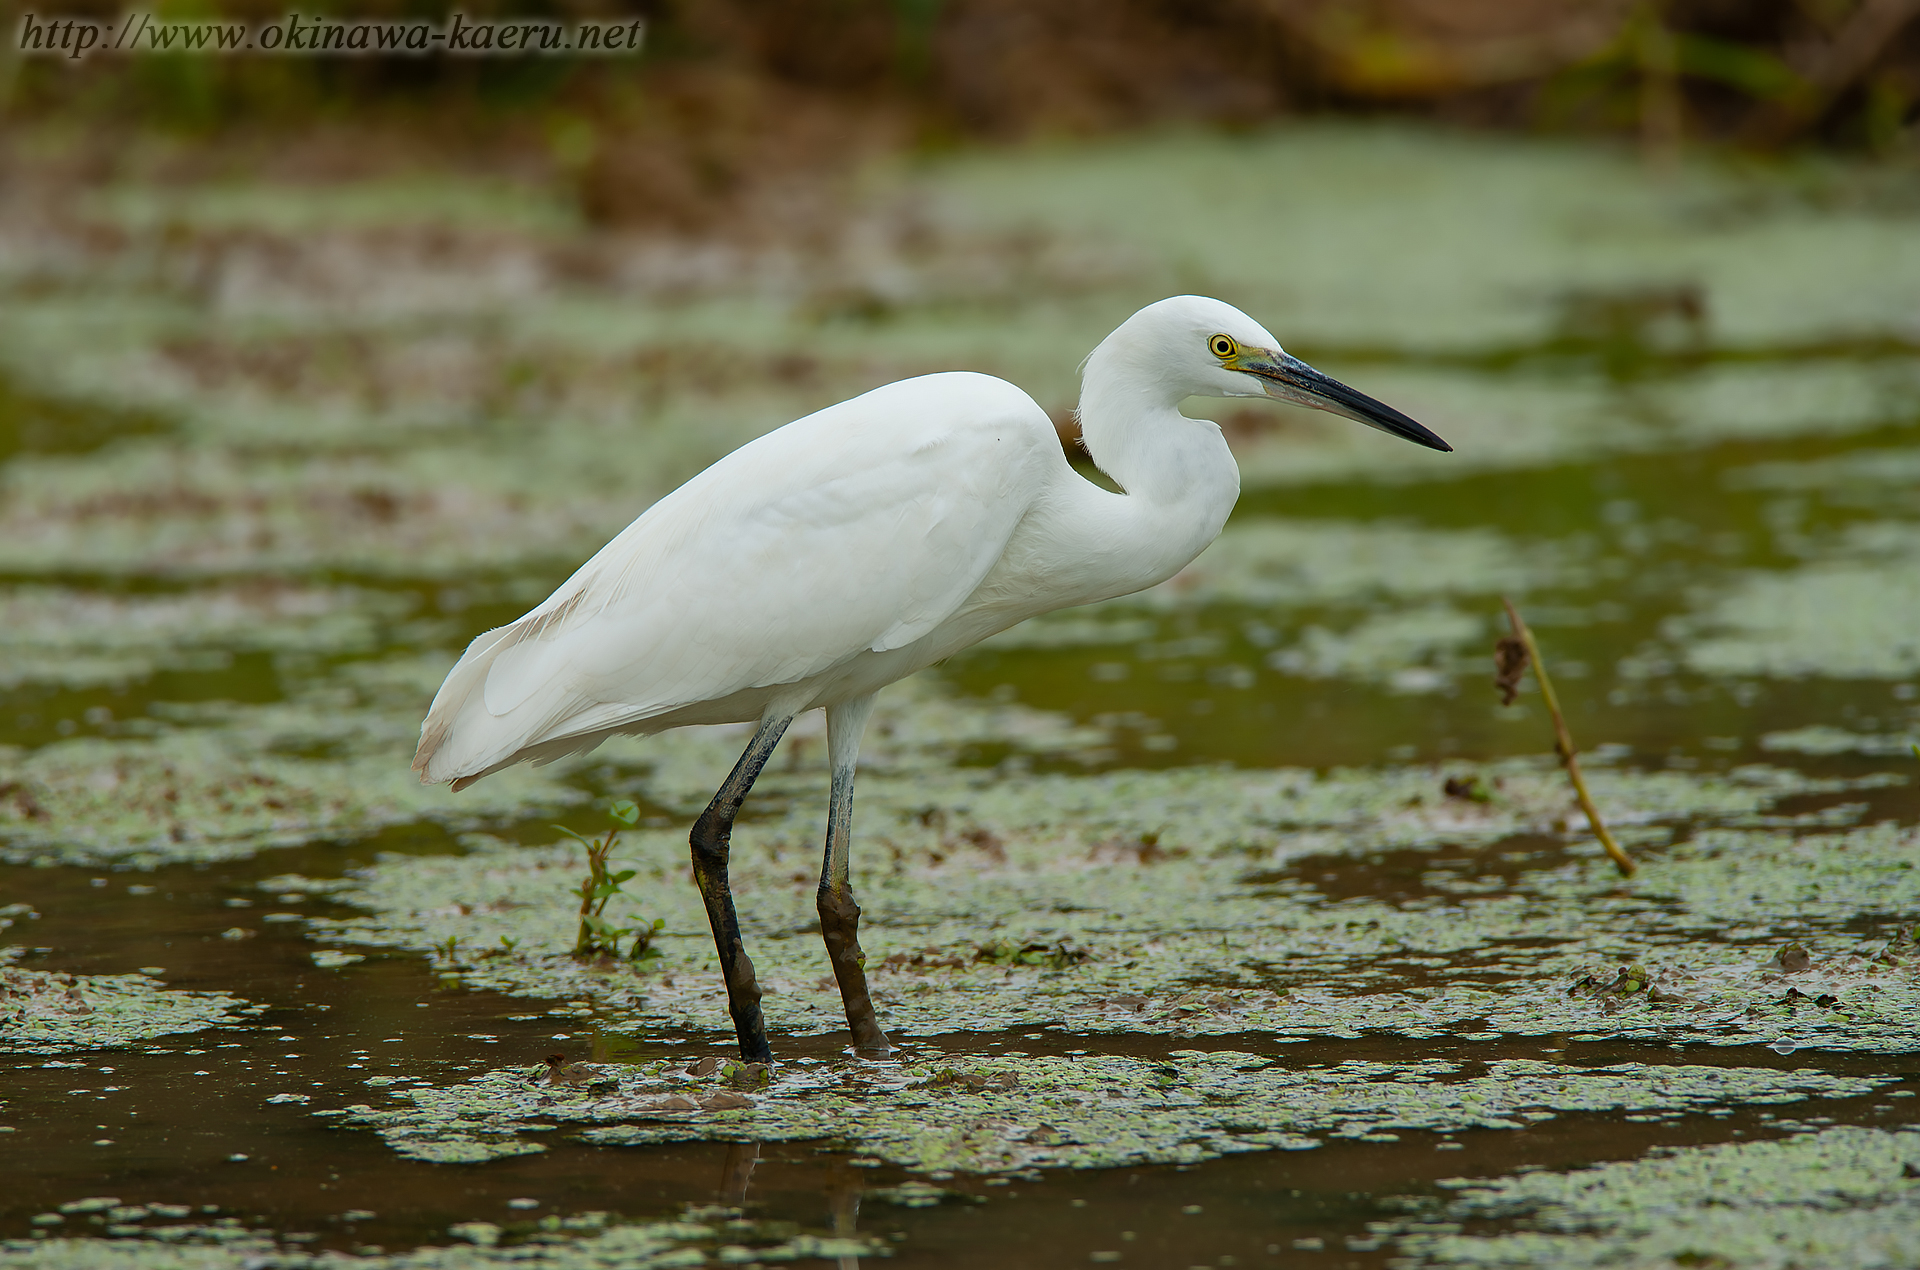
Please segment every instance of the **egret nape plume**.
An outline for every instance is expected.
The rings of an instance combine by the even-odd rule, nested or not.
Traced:
[[[1089,482],[1068,463],[1049,415],[1019,387],[985,374],[949,371],[891,383],[783,426],[742,447],[652,505],[531,613],[473,639],[431,703],[413,765],[424,781],[463,787],[505,767],[589,750],[615,734],[650,734],[686,724],[756,723],[745,751],[691,831],[692,868],[709,916],[744,1060],[771,1058],[754,967],[743,945],[727,875],[731,832],[746,795],[795,715],[815,707],[827,710],[831,799],[817,911],[855,1046],[868,1053],[889,1048],[866,985],[850,866],[853,781],[862,737],[879,689],[1034,615],[1136,592],[1173,576],[1218,536],[1239,495],[1239,470],[1218,425],[1179,412],[1186,397],[1271,398],[1333,412],[1440,452],[1452,447],[1414,420],[1294,359],[1253,319],[1218,299],[1181,295],[1145,307],[1119,326],[1085,360],[1079,410],[1083,446],[1119,492]]]

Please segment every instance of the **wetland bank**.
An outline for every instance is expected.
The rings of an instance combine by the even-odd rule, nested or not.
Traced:
[[[58,210],[15,208],[0,243],[0,975],[0,1151],[35,1164],[0,1207],[0,1266],[762,1265],[813,1258],[922,1264],[1909,1265],[1920,1223],[1920,981],[1919,622],[1920,184],[1899,170],[1811,160],[1762,169],[1700,160],[1662,178],[1603,148],[1332,125],[966,155],[875,174],[842,239],[806,252],[762,243],[686,253],[590,234],[534,191],[453,179],[364,187],[104,186]],[[1182,290],[1222,295],[1263,320],[1298,354],[1430,424],[1459,449],[1442,460],[1319,416],[1222,413],[1247,489],[1224,537],[1179,578],[1142,596],[1035,620],[882,695],[863,768],[856,866],[875,997],[901,1052],[885,1063],[849,1057],[812,913],[826,763],[818,721],[795,724],[738,830],[733,877],[781,1061],[770,1074],[732,1069],[712,945],[685,870],[686,827],[742,744],[736,729],[690,730],[490,778],[458,797],[414,785],[405,767],[425,701],[471,635],[522,613],[651,499],[760,430],[889,378],[960,366],[1005,374],[1064,416],[1084,351],[1139,302]],[[1536,694],[1503,708],[1489,683],[1502,594],[1520,603],[1548,654],[1601,807],[1643,867],[1621,880],[1572,805]],[[574,961],[582,851],[619,798],[638,803],[616,846],[615,925],[662,928],[645,960]],[[724,351],[747,346],[766,373],[742,376]]]

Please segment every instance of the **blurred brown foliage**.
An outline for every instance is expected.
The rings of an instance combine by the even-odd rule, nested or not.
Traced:
[[[1691,136],[1766,148],[1806,142],[1885,151],[1912,145],[1920,87],[1919,0],[1062,0],[652,0],[631,7],[648,19],[648,49],[639,59],[267,58],[18,59],[0,61],[0,117],[15,125],[56,119],[95,131],[94,162],[108,162],[128,128],[224,139],[226,155],[347,169],[430,150],[441,160],[537,164],[574,182],[587,215],[602,224],[685,227],[780,188],[784,173],[818,171],[883,146],[937,147],[976,139],[1105,132],[1169,120],[1236,128],[1285,114],[1398,112],[1491,127],[1635,133],[1656,162]],[[460,7],[471,16],[628,16],[620,0],[475,0]],[[301,10],[353,17],[444,17],[445,6],[410,0],[334,1]],[[172,0],[160,15],[270,18],[286,11],[268,0]],[[110,16],[112,0],[86,0],[70,10]],[[5,0],[0,16],[11,31],[25,0]]]

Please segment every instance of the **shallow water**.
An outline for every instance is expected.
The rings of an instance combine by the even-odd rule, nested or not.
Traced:
[[[1716,1252],[1701,1200],[1650,1233],[1537,1182],[1603,1164],[1612,1196],[1762,1141],[1920,1168],[1920,1065],[1908,1040],[1920,994],[1916,760],[1920,417],[1915,204],[1884,171],[1694,169],[1664,185],[1603,152],[1334,130],[968,158],[893,177],[933,211],[819,267],[668,284],[629,259],[630,292],[458,274],[432,257],[385,259],[392,287],[362,294],[312,260],[274,281],[221,254],[232,216],[278,225],[287,201],[270,190],[148,214],[167,194],[97,200],[85,214],[196,244],[221,284],[194,289],[100,258],[55,281],[9,264],[0,341],[0,913],[15,975],[143,976],[128,992],[225,992],[256,1011],[168,1035],[90,1025],[51,981],[0,1030],[5,1153],[35,1163],[0,1203],[1,1265],[90,1265],[103,1238],[131,1265],[296,1264],[323,1248],[373,1258],[450,1244],[576,1263],[657,1222],[665,1265],[888,1255],[899,1264],[1382,1265],[1525,1260],[1500,1238],[1557,1238],[1531,1257],[1681,1265]],[[1188,573],[1145,596],[1031,622],[888,694],[869,746],[856,862],[878,992],[903,1053],[890,1065],[845,1056],[808,900],[825,783],[819,728],[798,724],[740,831],[741,904],[784,1064],[754,1108],[701,1122],[589,1111],[583,1094],[449,1125],[429,1105],[458,1087],[531,1098],[514,1080],[555,1049],[620,1075],[624,1099],[729,1046],[683,858],[685,826],[741,742],[724,730],[630,744],[451,795],[410,787],[404,764],[422,706],[464,640],[525,610],[650,497],[756,430],[871,383],[952,363],[999,369],[1061,407],[1083,348],[1135,303],[1176,289],[1213,290],[1259,314],[1300,354],[1429,421],[1461,451],[1443,460],[1318,417],[1224,415],[1248,481],[1228,533]],[[565,962],[575,865],[550,825],[597,832],[610,797],[639,798],[634,916],[668,920],[657,964],[590,972]],[[1502,593],[1528,613],[1639,877],[1613,879],[1553,772],[1538,698],[1500,708],[1488,679]],[[1740,1163],[1786,1248],[1819,1265],[1894,1259],[1908,1200],[1861,1185],[1809,1200],[1786,1180],[1813,1155]],[[778,383],[740,384],[702,358],[716,330],[785,351]],[[1299,270],[1222,249],[1277,226],[1328,247]],[[516,203],[517,251],[600,250]],[[494,195],[355,203],[407,225]],[[1578,987],[1643,963],[1669,1003]],[[1353,217],[1355,193],[1400,181],[1418,193]],[[1239,228],[1190,250],[1165,218]],[[454,1143],[483,1162],[425,1163],[418,1143]],[[1815,1210],[1846,1214],[1855,1236],[1806,1225]]]

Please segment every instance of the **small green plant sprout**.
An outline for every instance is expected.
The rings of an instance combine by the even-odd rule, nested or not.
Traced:
[[[1496,678],[1495,685],[1503,694],[1503,705],[1512,705],[1522,678],[1530,664],[1547,706],[1554,727],[1557,753],[1573,787],[1577,800],[1596,836],[1622,876],[1633,876],[1636,865],[1610,834],[1588,790],[1579,766],[1574,745],[1549,677],[1532,634],[1511,602],[1503,597],[1502,601],[1512,629],[1512,635],[1501,639],[1495,649]]]
[[[661,953],[654,945],[655,940],[662,934],[665,928],[664,918],[656,918],[650,923],[643,923],[625,929],[625,933],[630,934],[632,939],[627,955],[628,960],[637,964],[660,957]]]
[[[630,800],[619,800],[610,805],[609,816],[616,824],[601,837],[593,840],[563,826],[553,826],[579,842],[587,853],[588,875],[572,893],[580,898],[578,932],[572,954],[578,961],[620,956],[620,940],[633,936],[627,959],[638,963],[660,956],[653,943],[665,927],[663,918],[631,927],[617,926],[605,917],[606,905],[616,896],[624,896],[623,885],[637,873],[631,868],[612,873],[609,862],[621,826],[632,827],[639,818],[639,807]]]
[[[737,1089],[756,1090],[765,1089],[771,1084],[772,1072],[770,1063],[762,1062],[747,1063],[730,1060],[722,1070],[722,1076],[726,1083]]]
[[[1448,797],[1482,804],[1491,803],[1494,796],[1492,790],[1478,773],[1462,777],[1448,777],[1443,784],[1443,793]]]
[[[433,945],[433,951],[437,959],[452,964],[458,964],[458,957],[459,935],[450,935],[445,939]]]
[[[1005,966],[1036,966],[1054,970],[1064,970],[1088,961],[1092,955],[1089,951],[1064,939],[1054,944],[1038,942],[1019,943],[1006,939],[998,939],[977,945],[976,962]]]

